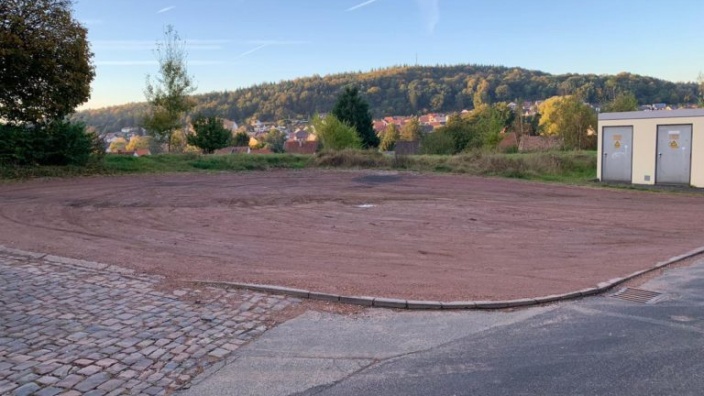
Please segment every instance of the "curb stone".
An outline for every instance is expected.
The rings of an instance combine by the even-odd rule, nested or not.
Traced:
[[[593,287],[565,293],[530,298],[496,301],[456,301],[448,302],[409,300],[375,297],[340,296],[326,293],[308,292],[308,298],[371,307],[416,310],[493,310],[526,307],[577,299],[600,294],[608,291],[618,285],[637,277],[672,264],[704,253],[704,246],[658,263],[650,268],[634,272],[628,276],[612,278]],[[253,284],[230,282],[196,281],[198,283],[206,283],[213,286],[242,288],[279,294],[287,294],[300,292],[300,290],[291,288]]]
[[[373,307],[394,308],[398,308],[403,309],[408,307],[408,304],[406,300],[399,299],[383,298],[375,298],[373,302]]]
[[[374,297],[359,296],[340,296],[339,301],[344,304],[360,305],[365,306],[369,306],[369,307],[373,306]]]
[[[295,297],[371,307],[417,310],[450,310],[467,309],[488,310],[525,307],[561,301],[571,300],[603,293],[618,285],[637,277],[689,258],[704,254],[704,246],[657,263],[650,268],[634,272],[628,276],[614,278],[600,283],[593,287],[567,293],[520,299],[493,301],[455,301],[449,302],[410,300],[378,297],[358,296],[343,296],[300,289],[272,285],[200,280],[190,282],[203,285],[225,288],[236,288],[281,295],[287,295]],[[49,261],[58,264],[71,265],[96,270],[103,270],[120,273],[127,276],[135,271],[126,268],[94,262],[56,256],[10,248],[0,245],[0,253],[22,256]]]

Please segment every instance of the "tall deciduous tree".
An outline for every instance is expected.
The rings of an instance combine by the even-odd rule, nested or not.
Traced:
[[[5,0],[0,2],[0,118],[12,123],[36,123],[60,119],[73,112],[75,108],[90,98],[90,84],[95,75],[91,62],[92,56],[87,39],[87,31],[72,15],[72,0]]]
[[[569,96],[553,97],[541,104],[539,110],[541,114],[540,123],[541,128],[546,135],[556,135],[562,137],[566,148],[577,149],[593,148],[595,141],[593,137],[588,135],[589,130],[595,130],[597,125],[597,118],[596,114],[591,107],[583,103],[580,97],[574,95]]]
[[[605,106],[603,107],[602,112],[621,112],[634,111],[638,110],[638,103],[637,99],[633,93],[627,92],[622,92],[617,94],[615,98]]]
[[[151,138],[147,136],[134,136],[129,139],[129,141],[124,149],[124,150],[129,151],[134,151],[140,149],[149,149],[151,145]]]
[[[250,138],[250,136],[244,131],[239,131],[233,136],[232,140],[232,144],[237,147],[244,147],[249,146]]]
[[[417,117],[413,117],[407,122],[402,126],[400,133],[400,139],[407,141],[413,141],[420,140],[422,133],[422,131],[419,119]]]
[[[275,153],[283,153],[285,145],[286,139],[286,134],[282,132],[277,129],[271,129],[264,138],[264,141],[270,150]]]
[[[338,98],[332,112],[338,120],[355,128],[364,148],[378,147],[379,140],[374,131],[372,115],[369,110],[369,104],[360,96],[358,87],[347,86]]]
[[[232,139],[231,131],[223,126],[222,120],[216,117],[207,117],[199,115],[193,119],[192,124],[196,134],[191,134],[187,136],[187,140],[188,144],[195,146],[202,150],[204,154],[210,154],[218,149],[226,147],[231,143]]]
[[[396,143],[400,136],[398,128],[394,123],[389,123],[386,128],[383,137],[381,141],[380,148],[381,151],[390,151],[394,150],[395,143]]]
[[[156,78],[147,77],[147,85],[145,91],[145,95],[151,107],[150,112],[144,117],[143,124],[145,128],[154,138],[162,143],[166,143],[170,152],[172,135],[178,128],[183,127],[185,116],[193,107],[194,103],[189,96],[196,89],[192,78],[187,71],[187,55],[184,42],[174,28],[170,25],[164,30],[164,41],[157,43],[156,53],[159,64],[159,72]]]

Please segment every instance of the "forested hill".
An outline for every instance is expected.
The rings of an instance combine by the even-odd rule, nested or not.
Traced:
[[[374,116],[419,114],[426,112],[452,112],[472,108],[476,100],[487,102],[545,99],[555,95],[581,93],[589,103],[603,103],[619,91],[629,91],[635,94],[640,104],[664,103],[677,104],[692,103],[697,100],[698,88],[695,83],[676,83],[628,73],[613,75],[574,74],[556,75],[526,69],[475,65],[433,66],[395,67],[360,73],[347,73],[324,76],[314,76],[276,83],[267,83],[232,91],[214,92],[195,96],[197,104],[196,111],[235,120],[240,123],[252,117],[265,121],[302,117],[330,111],[343,86],[357,84],[369,102]],[[114,131],[126,126],[137,126],[146,106],[142,103],[79,112],[74,116],[103,132]]]

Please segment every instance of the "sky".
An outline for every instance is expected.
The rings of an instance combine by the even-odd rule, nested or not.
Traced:
[[[92,84],[92,97],[81,109],[144,101],[145,76],[158,74],[158,65],[154,52],[156,42],[162,40],[165,26],[172,25],[186,42],[189,74],[195,78],[198,93],[233,90],[265,82],[274,82],[317,74],[322,75],[352,71],[366,71],[398,65],[484,64],[520,67],[558,74],[569,73],[615,74],[624,71],[675,81],[695,81],[704,67],[704,0],[529,0],[116,0],[75,0],[73,16],[87,27],[96,66],[96,77]]]

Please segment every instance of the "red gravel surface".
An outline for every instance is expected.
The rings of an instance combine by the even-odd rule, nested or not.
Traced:
[[[170,279],[217,280],[273,284],[343,294],[438,300],[506,299],[539,296],[576,290],[649,267],[657,262],[704,245],[704,196],[551,185],[513,180],[479,178],[463,176],[353,171],[312,171],[308,170],[217,174],[188,174],[43,180],[0,185],[0,245],[108,263],[166,276]]]

